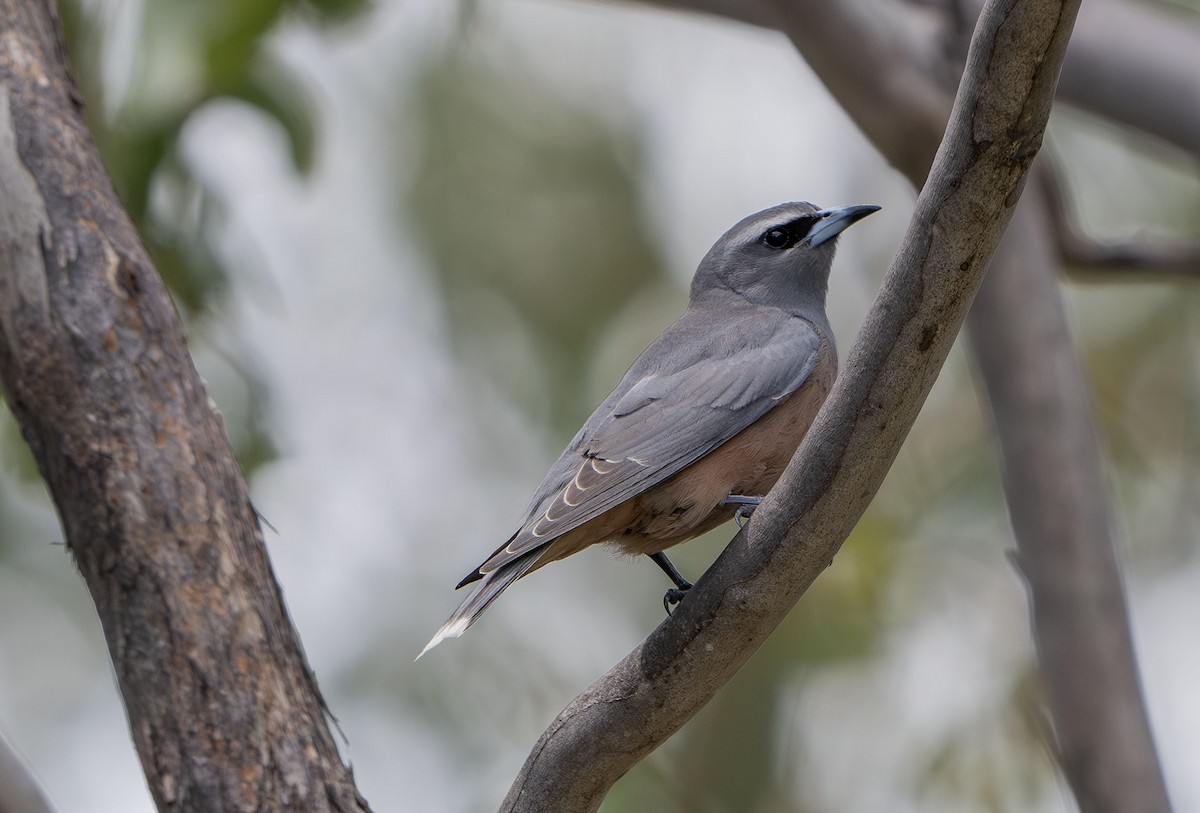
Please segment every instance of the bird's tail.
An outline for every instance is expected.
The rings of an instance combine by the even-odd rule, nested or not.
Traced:
[[[484,575],[466,598],[439,629],[417,657],[417,659],[447,638],[459,637],[475,623],[505,589],[532,569],[543,551],[539,549],[502,565],[495,570]]]

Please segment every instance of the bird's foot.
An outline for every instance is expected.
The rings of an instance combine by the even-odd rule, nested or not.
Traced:
[[[741,506],[735,511],[734,518],[735,523],[739,529],[743,528],[745,524],[753,514],[755,507],[756,506],[748,505]]]
[[[686,579],[661,551],[648,556],[662,569],[675,585],[675,588],[669,590],[665,593],[663,601],[664,610],[670,615],[672,606],[679,604],[682,600],[686,592],[692,588],[692,583]]]
[[[736,505],[738,507],[734,514],[734,519],[739,529],[743,527],[761,501],[761,497],[753,496],[733,495],[731,494],[724,499],[721,504],[723,506]]]
[[[670,589],[664,594],[663,603],[664,609],[668,616],[672,614],[672,607],[680,603],[683,599],[687,592],[691,587],[690,583],[686,588],[674,588]]]

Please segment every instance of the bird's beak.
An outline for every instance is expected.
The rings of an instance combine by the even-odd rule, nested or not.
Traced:
[[[814,248],[832,239],[854,223],[879,210],[881,207],[877,205],[849,205],[824,210],[816,213],[820,220],[811,228],[805,240]]]

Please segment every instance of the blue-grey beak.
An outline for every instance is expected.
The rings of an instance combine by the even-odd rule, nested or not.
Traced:
[[[821,219],[811,228],[805,240],[814,248],[832,239],[854,223],[881,209],[879,205],[864,205],[858,204],[826,209],[815,214]]]

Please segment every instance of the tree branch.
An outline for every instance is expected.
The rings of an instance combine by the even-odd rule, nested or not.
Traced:
[[[1082,12],[1063,70],[1061,85],[1062,99],[1093,113],[1158,137],[1200,158],[1200,82],[1200,18],[1192,11],[1162,3],[1121,0],[1090,0]]]
[[[1059,422],[1074,427],[1068,436],[1077,454],[1034,454],[1037,444],[1005,444],[1005,478],[1009,499],[1020,504],[1021,518],[1012,520],[1018,536],[1040,529],[1030,540],[1021,540],[1021,546],[1053,544],[1061,527],[1076,528],[1075,535],[1063,539],[1072,549],[1059,553],[1025,557],[1025,569],[1051,568],[1090,554],[1099,560],[1086,570],[1096,579],[1090,594],[1065,589],[1053,594],[1044,586],[1059,577],[1059,570],[1042,570],[1030,577],[1031,589],[1044,608],[1056,600],[1083,602],[1080,606],[1035,614],[1035,638],[1041,642],[1059,636],[1077,636],[1080,651],[1107,652],[1109,657],[1087,659],[1089,669],[1081,669],[1059,657],[1040,662],[1046,682],[1058,688],[1048,693],[1048,704],[1064,760],[1063,765],[1083,811],[1120,809],[1103,806],[1112,776],[1136,777],[1123,799],[1137,798],[1139,803],[1123,808],[1165,813],[1170,807],[1140,691],[1137,666],[1132,647],[1111,646],[1111,642],[1131,639],[1126,599],[1119,572],[1104,563],[1115,560],[1110,520],[1109,496],[1102,465],[1103,455],[1086,386],[1063,371],[1025,363],[1012,356],[999,356],[980,370],[997,393],[1018,380],[1025,391],[1039,393],[1047,410],[1052,407]],[[1004,318],[995,318],[993,330],[1020,333],[1008,342],[1046,340],[1064,370],[1075,353],[1064,333],[1045,336],[1030,333],[1024,308],[1015,299],[988,303],[991,308],[1005,307]],[[1011,491],[1020,484],[1046,481],[1093,484],[1057,505],[1048,501],[1029,502],[1027,495]],[[1043,331],[1067,324],[1058,296],[1037,295],[1039,310],[1058,309],[1057,315],[1042,313]],[[1114,629],[1100,633],[1087,614],[1096,601],[1108,607],[1104,619]],[[1001,436],[1019,436],[1042,426],[1025,413],[1023,425],[1001,429]],[[868,93],[834,93],[847,109],[868,103]],[[1016,409],[997,409],[994,415],[999,426],[1018,419]],[[879,65],[886,55],[856,50],[856,58]],[[1101,702],[1091,690],[1096,683],[1119,694]],[[885,113],[897,118],[905,115],[902,100]],[[998,341],[990,336],[973,343],[975,348]],[[1071,701],[1074,696],[1087,706],[1086,715]],[[990,383],[1008,363],[1003,382]],[[909,179],[919,187],[923,175],[913,172]],[[925,84],[937,84],[936,73],[924,77]],[[868,133],[880,149],[889,145]],[[1037,286],[1030,286],[1025,295],[1032,300]],[[903,166],[902,158],[891,157],[893,165]],[[1074,471],[1079,465],[1092,467],[1089,471]],[[1016,240],[1037,239],[1017,233]],[[1042,429],[1053,434],[1057,423]],[[1044,448],[1061,448],[1057,440]],[[1104,758],[1085,759],[1102,751]],[[1044,622],[1050,629],[1036,630]]]
[[[964,21],[954,15],[961,10],[968,19],[982,8],[982,0],[944,4],[924,4],[901,0],[849,0],[833,4],[808,0],[774,0],[775,13],[767,0],[741,3],[736,0],[641,0],[642,4],[707,13],[785,32],[836,97],[843,101],[847,93],[871,95],[869,104],[848,105],[850,116],[896,168],[920,186],[947,113],[948,95],[937,93],[930,81],[941,77],[943,87],[952,87],[955,77],[944,76],[947,66],[959,63],[957,45]],[[1123,0],[1091,0],[1082,8],[1061,74],[1060,100],[1144,132],[1200,156],[1200,84],[1193,79],[1200,74],[1200,21],[1192,10],[1160,3]],[[894,110],[905,110],[905,115],[889,115]],[[936,128],[931,139],[925,131]]]
[[[1142,282],[1170,278],[1200,278],[1200,242],[1164,239],[1101,243],[1087,236],[1077,224],[1063,186],[1061,175],[1052,161],[1044,159],[1035,166],[1035,177],[1046,214],[1045,224],[1039,224],[1039,228],[1048,225],[1055,240],[1057,252],[1070,276],[1077,279],[1090,280]]]
[[[501,808],[506,811],[594,811],[617,778],[687,721],[748,659],[830,561],[874,495],[944,361],[1016,201],[1028,167],[1038,149],[1077,4],[1035,0],[997,0],[981,16],[950,125],[900,251],[826,405],[779,484],[675,613],[614,668],[571,703],[557,718],[532,751]]]
[[[55,813],[43,790],[4,736],[0,734],[0,813]]]
[[[1090,407],[1089,386],[1072,340],[1057,281],[1059,265],[1046,206],[1035,186],[1024,196],[971,311],[967,329],[994,420],[1005,492],[1019,550],[1018,563],[1030,589],[1035,642],[1061,764],[1082,812],[1169,811],[1170,807],[1142,702],[1135,655],[1112,532],[1113,522],[1107,494],[1098,424]]]
[[[242,474],[228,447],[219,416],[189,358],[178,315],[115,195],[84,124],[67,71],[54,6],[38,0],[0,0],[0,295],[0,375],[5,395],[53,496],[69,546],[97,607],[138,752],[156,805],[163,811],[367,810],[325,721],[325,709],[274,580]]]

